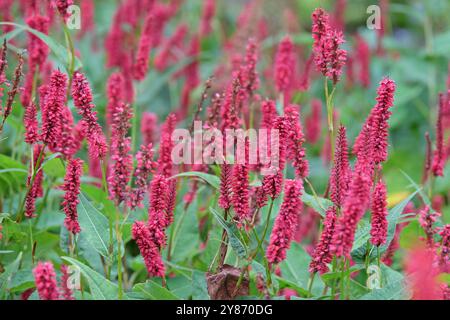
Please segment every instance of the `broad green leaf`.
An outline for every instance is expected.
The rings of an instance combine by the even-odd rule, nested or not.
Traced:
[[[195,300],[208,300],[210,299],[207,288],[206,278],[205,273],[198,271],[194,271],[192,274],[192,283],[193,291],[192,298]]]
[[[310,261],[311,263],[311,258],[308,254],[302,247],[299,243],[292,243],[290,249],[288,250],[286,259],[280,263],[282,278],[296,284],[299,287],[304,289],[308,287],[308,282],[310,278],[309,267]],[[317,275],[313,284],[312,293],[315,295],[320,295],[322,292],[324,286],[322,281]]]
[[[388,233],[386,243],[382,246],[380,246],[379,250],[380,254],[385,252],[394,237],[396,228],[403,211],[406,206],[413,198],[413,197],[420,191],[416,190],[405,199],[389,210],[387,218],[388,224]],[[366,243],[370,238],[370,234],[371,226],[366,220],[362,220],[356,232],[352,252],[352,257],[359,260],[363,260],[366,254]],[[372,257],[376,257],[377,251],[371,249]]]
[[[0,298],[4,299],[7,292],[7,289],[12,279],[17,272],[22,258],[22,252],[20,252],[16,259],[10,264],[6,267],[4,272],[0,274]]]
[[[92,246],[97,252],[106,258],[109,258],[109,243],[110,239],[109,228],[109,224],[108,220],[101,212],[96,209],[82,192],[79,196],[80,201],[77,208],[79,217],[79,221],[81,232],[85,235],[86,239]]]
[[[382,264],[381,269],[381,275],[383,286],[379,289],[374,289],[368,293],[363,295],[358,299],[363,300],[402,300],[409,299],[409,293],[404,278],[401,274],[386,266]]]
[[[93,300],[114,300],[118,298],[118,288],[116,284],[110,281],[100,274],[84,264],[72,258],[64,256],[62,258],[73,265],[78,267],[83,275],[86,279],[88,283],[91,293]]]
[[[42,163],[42,168],[47,176],[50,176],[55,178],[59,178],[64,177],[65,173],[65,168],[60,158],[54,158],[46,160]]]
[[[25,188],[26,180],[28,173],[26,166],[19,162],[5,155],[0,154],[0,170],[2,170],[0,177],[0,194],[2,194],[6,197]]]
[[[180,300],[180,298],[167,289],[163,287],[155,282],[151,280],[147,280],[145,283],[141,283],[137,284],[133,287],[133,291],[141,294],[144,299],[153,300]]]
[[[10,292],[14,293],[15,292],[22,292],[26,290],[35,286],[35,282],[34,277],[30,269],[26,269],[24,270],[20,270],[16,273],[11,282],[9,288]]]
[[[220,181],[219,177],[216,176],[208,173],[192,171],[193,172],[184,172],[173,176],[170,178],[185,177],[195,177],[200,179],[206,182],[212,186],[217,189],[219,189],[220,185]]]
[[[30,32],[31,33],[43,41],[48,46],[58,59],[64,66],[68,66],[70,62],[70,57],[71,55],[67,48],[56,42],[52,38],[45,34],[41,32],[31,28],[25,25],[22,25],[10,22],[0,22],[0,25],[10,25],[14,26],[19,29]],[[82,65],[81,61],[75,56],[75,69],[79,69]]]
[[[196,197],[186,211],[184,207],[186,203],[182,202],[177,206],[174,219],[174,223],[170,228],[175,228],[174,233],[175,231],[171,253],[172,261],[176,263],[182,261],[190,256],[192,256],[194,251],[198,250],[200,242],[199,238],[197,214],[198,206],[198,197]]]
[[[236,226],[233,224],[226,222],[222,217],[214,208],[210,207],[210,210],[219,223],[226,231],[228,236],[229,242],[232,248],[235,252],[240,258],[245,258],[247,254],[246,255],[246,250],[245,246],[241,240],[239,236],[239,233]]]

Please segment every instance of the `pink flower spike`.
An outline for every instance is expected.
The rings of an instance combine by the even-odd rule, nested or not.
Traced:
[[[363,216],[369,202],[369,195],[371,184],[371,178],[362,169],[355,171],[349,187],[348,196],[345,198],[341,215],[338,219],[336,226],[336,230],[333,236],[332,245],[332,252],[338,257],[344,257],[349,258],[352,247],[357,226],[358,223]]]
[[[286,151],[287,159],[291,160],[296,172],[296,176],[303,178],[308,176],[309,170],[309,164],[306,158],[306,153],[303,144],[305,141],[304,135],[300,120],[300,115],[298,111],[299,107],[293,104],[285,107],[285,113],[287,121],[286,128],[288,130],[286,136],[287,141],[286,146]],[[281,138],[280,141],[284,141]],[[283,169],[284,167],[279,166]]]
[[[346,129],[342,124],[339,128],[338,135],[336,139],[336,147],[334,159],[334,164],[331,172],[330,181],[330,199],[334,202],[336,206],[341,207],[343,203],[348,190],[349,182],[351,178],[351,169],[349,164],[348,155],[348,146],[346,134]]]
[[[58,151],[57,148],[61,138],[63,110],[66,98],[67,76],[56,69],[52,74],[49,87],[45,96],[45,101],[42,107],[42,131],[41,138],[44,143],[47,144],[51,151]]]
[[[336,207],[333,206],[327,209],[325,218],[323,224],[324,225],[320,240],[315,249],[312,258],[309,268],[310,273],[314,273],[318,272],[322,274],[328,272],[329,269],[327,265],[332,261],[331,247],[331,243],[335,229],[336,219],[337,219],[336,212]]]
[[[203,3],[203,8],[201,21],[200,26],[200,33],[202,37],[207,36],[212,30],[212,20],[215,14],[216,10],[216,0],[205,0]]]
[[[332,80],[333,84],[336,84],[340,79],[342,73],[342,69],[347,59],[347,54],[346,50],[341,49],[340,46],[345,42],[344,37],[342,32],[334,31],[329,35],[326,39],[325,47],[327,51],[327,61],[328,65],[326,75],[328,78]]]
[[[148,273],[150,277],[163,277],[165,273],[165,270],[161,255],[158,248],[153,241],[149,230],[145,224],[140,221],[136,221],[132,227],[132,235],[137,244],[141,254],[143,257]]]
[[[312,14],[312,35],[314,42],[313,44],[314,60],[317,70],[326,75],[327,70],[328,58],[328,53],[325,40],[331,32],[331,28],[329,22],[329,15],[325,10],[321,8],[316,8]]]
[[[220,188],[220,194],[218,202],[219,206],[224,209],[229,209],[231,206],[231,195],[232,173],[232,165],[225,163],[221,165]]]
[[[83,172],[82,166],[84,162],[80,159],[70,159],[67,165],[66,174],[64,180],[64,184],[61,188],[65,191],[64,200],[62,203],[63,209],[66,215],[64,222],[65,227],[74,234],[79,233],[81,230],[79,225],[78,220],[77,206],[79,202],[78,197],[80,193],[80,179]]]
[[[134,70],[134,78],[140,81],[144,79],[147,73],[149,62],[149,58],[152,45],[152,34],[155,27],[155,17],[153,11],[149,11],[145,20],[140,37],[139,44],[136,56],[136,61],[133,68]]]
[[[307,117],[305,126],[306,132],[306,138],[309,143],[314,144],[318,141],[321,135],[322,125],[321,126],[322,110],[322,102],[316,98],[311,101],[311,114]]]
[[[294,47],[293,43],[290,37],[286,35],[281,41],[278,48],[275,60],[275,64],[274,75],[275,82],[278,92],[285,92],[290,86],[293,79],[293,73],[295,68]]]
[[[59,300],[59,293],[57,283],[56,276],[53,265],[49,262],[39,262],[33,270],[33,274],[35,279],[36,286],[39,296],[40,300]]]
[[[436,211],[431,210],[429,206],[425,206],[419,213],[419,222],[423,229],[424,229],[426,236],[426,242],[428,247],[430,248],[434,248],[435,243],[434,239],[434,235],[435,235],[437,230],[434,226],[434,224],[441,215],[439,212],[434,212]]]
[[[275,220],[273,229],[270,238],[270,242],[266,254],[268,260],[270,264],[277,264],[286,258],[286,252],[289,248],[294,235],[295,230],[297,226],[298,216],[303,205],[301,199],[303,188],[303,184],[301,180],[286,180],[285,185],[285,193],[282,205],[281,206],[280,211]]]
[[[137,162],[137,166],[134,174],[135,178],[135,187],[132,191],[130,195],[130,199],[128,201],[128,205],[132,211],[137,207],[142,207],[142,203],[144,196],[147,191],[148,183],[148,179],[150,175],[155,170],[156,164],[153,160],[153,153],[152,144],[147,145],[149,146],[142,145],[139,151],[136,155]]]
[[[373,245],[378,247],[386,243],[388,223],[387,218],[388,213],[387,208],[387,201],[386,199],[387,195],[386,186],[383,181],[380,180],[377,184],[373,192],[372,199],[372,205],[371,212],[372,210],[371,224],[371,242]]]
[[[72,87],[72,93],[74,104],[77,109],[79,114],[82,116],[83,130],[87,139],[89,148],[89,153],[96,158],[104,159],[108,149],[106,144],[106,140],[103,134],[101,127],[98,123],[96,112],[93,110],[95,106],[92,101],[92,93],[88,82],[85,76],[78,71],[74,73]]]
[[[61,270],[60,268],[62,275],[60,281],[61,294],[64,301],[65,300],[74,300],[73,294],[72,290],[68,287],[68,283],[70,280],[68,271],[68,267],[65,265],[61,265]]]
[[[132,111],[130,105],[122,103],[117,107],[113,116],[113,119],[111,135],[111,157],[113,164],[108,179],[110,198],[118,205],[127,199],[128,193],[129,192],[128,183],[131,177],[133,162],[132,155],[130,154],[131,146],[131,138],[127,136],[128,132],[131,127]]]
[[[175,114],[171,113],[167,118],[162,128],[161,132],[159,153],[158,166],[158,174],[162,174],[163,176],[167,178],[173,175],[173,163],[171,157],[172,150],[173,146],[172,135],[177,123],[177,118]]]
[[[232,197],[232,202],[235,213],[235,218],[240,226],[242,226],[244,221],[251,219],[251,213],[249,203],[249,169],[247,164],[235,164],[232,171],[232,183],[231,188],[233,192]]]
[[[388,153],[388,132],[389,126],[388,121],[391,115],[390,109],[393,105],[394,95],[396,88],[395,82],[388,78],[384,78],[380,83],[378,90],[377,101],[376,105],[373,107],[369,116],[366,120],[361,131],[356,140],[354,145],[353,152],[359,159],[362,155],[374,163],[378,164],[378,163],[386,161]],[[369,154],[364,154],[363,150],[368,150]]]
[[[26,139],[24,139],[26,143],[31,144],[38,142],[39,138],[39,131],[38,133],[39,127],[38,129],[39,125],[37,118],[37,109],[35,104],[33,103],[29,103],[26,107],[24,116],[25,138]]]
[[[445,157],[444,144],[444,138],[443,117],[446,100],[443,93],[439,93],[439,108],[437,120],[436,125],[436,149],[434,152],[433,158],[432,171],[434,176],[444,176]]]
[[[106,108],[106,114],[107,122],[108,126],[112,126],[114,114],[116,112],[116,108],[120,105],[120,103],[124,101],[124,81],[125,81],[123,76],[121,72],[117,72],[110,75],[107,82],[107,94],[108,102]]]
[[[141,131],[143,143],[144,145],[148,145],[151,143],[155,143],[158,129],[157,126],[158,122],[158,118],[156,114],[151,112],[145,112],[142,114],[141,125]]]
[[[405,260],[405,269],[407,281],[412,292],[412,300],[438,300],[442,299],[441,283],[438,279],[439,270],[434,263],[436,257],[434,250],[430,250],[429,248],[418,247],[409,251]]]
[[[161,175],[155,175],[152,180],[150,186],[149,202],[150,202],[148,210],[148,226],[153,243],[159,248],[163,248],[166,244],[166,238],[165,231],[172,221],[170,219],[167,214],[167,205],[168,183],[165,177]]]

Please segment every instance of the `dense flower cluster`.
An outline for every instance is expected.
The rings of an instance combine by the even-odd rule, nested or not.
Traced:
[[[310,273],[317,273],[315,272],[326,273],[329,269],[327,264],[331,262],[332,260],[331,248],[330,247],[333,236],[335,230],[336,218],[336,207],[333,206],[328,209],[325,216],[324,225],[319,243],[317,245],[314,251],[311,262],[309,266]]]
[[[133,159],[130,153],[131,147],[131,138],[127,136],[131,126],[132,112],[129,105],[122,103],[116,107],[113,117],[111,135],[111,159],[113,163],[108,179],[110,196],[111,199],[115,200],[116,204],[119,204],[126,200],[129,192],[128,184],[131,177],[133,163]]]
[[[80,179],[83,172],[82,168],[83,162],[81,159],[70,159],[67,166],[65,179],[64,180],[64,184],[62,188],[65,191],[64,200],[62,203],[63,209],[66,216],[64,224],[68,230],[74,234],[79,233],[81,230],[79,225],[78,220],[77,206],[79,202],[78,197],[80,193]]]
[[[387,194],[385,183],[379,180],[373,192],[372,199],[372,205],[371,209],[372,213],[371,228],[371,242],[374,246],[378,246],[382,245],[386,243],[388,222],[387,217],[388,212],[387,209],[387,202],[386,198]]]
[[[278,216],[276,217],[266,254],[269,263],[276,264],[282,261],[286,258],[286,252],[289,248],[294,235],[294,232],[297,226],[298,217],[300,213],[302,205],[301,197],[303,190],[302,180],[285,180],[285,195]]]
[[[334,158],[334,164],[331,172],[330,181],[330,197],[336,206],[341,207],[345,198],[346,194],[348,190],[349,181],[351,177],[351,169],[349,164],[348,155],[348,146],[346,134],[346,128],[342,124],[339,128],[336,140],[336,146]]]
[[[57,285],[56,276],[53,265],[49,262],[39,262],[33,270],[33,274],[35,279],[36,286],[39,296],[41,300],[59,300],[59,289]]]
[[[93,157],[103,159],[107,152],[108,148],[101,127],[98,122],[96,112],[93,110],[95,106],[92,101],[92,93],[86,78],[81,72],[75,72],[73,76],[72,91],[72,95],[74,100],[74,104],[82,118],[83,130],[89,146],[89,152]]]

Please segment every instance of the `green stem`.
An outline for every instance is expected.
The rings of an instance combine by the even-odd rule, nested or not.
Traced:
[[[340,294],[341,300],[343,300],[345,296],[345,276],[346,278],[345,272],[345,268],[346,262],[345,257],[342,261],[341,266],[341,271],[340,288]]]
[[[264,229],[263,234],[258,244],[256,252],[257,252],[262,248],[262,244],[264,241],[266,237],[269,225],[274,202],[274,200],[272,197],[270,204],[269,210],[267,216],[265,225]]]
[[[333,98],[335,90],[336,87],[333,84],[333,88],[330,94],[329,95],[328,84],[328,80],[325,76],[324,84],[324,88],[326,101],[327,114],[328,128],[330,142],[331,150],[331,158],[333,162],[335,145],[334,136],[334,124],[333,103]]]
[[[120,226],[119,228],[120,219],[119,210],[114,210],[116,211],[115,224],[116,231],[117,247],[117,260],[118,280],[118,299],[122,301],[123,295],[122,264],[121,243],[122,242],[121,235]]]
[[[305,177],[304,179],[307,183],[311,190],[315,199],[319,206],[323,211],[326,211],[326,209],[324,208],[319,200],[319,198],[313,186],[309,180],[309,179]]]

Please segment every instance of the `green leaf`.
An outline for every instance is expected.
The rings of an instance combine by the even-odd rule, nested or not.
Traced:
[[[106,258],[109,258],[109,242],[110,238],[109,231],[109,223],[107,219],[101,212],[96,209],[82,192],[79,196],[80,201],[77,208],[79,217],[79,221],[81,232],[85,235],[86,239],[97,252]]]
[[[7,292],[7,288],[9,287],[9,284],[14,276],[18,270],[22,257],[22,252],[20,252],[16,259],[10,264],[6,267],[4,272],[0,275],[0,298],[4,299]]]
[[[200,179],[206,182],[215,188],[218,189],[220,188],[220,178],[214,175],[202,172],[193,171],[191,172],[185,172],[172,176],[171,179],[173,178],[182,177],[195,177]]]
[[[305,192],[302,196],[302,201],[308,206],[312,208],[323,217],[325,217],[327,208],[333,205],[333,203],[329,200],[324,198],[318,197],[316,197]]]
[[[173,240],[172,251],[171,253],[172,261],[176,263],[182,261],[192,255],[193,251],[198,250],[199,246],[198,219],[197,221],[198,200],[197,196],[185,211],[184,208],[185,204],[183,201],[177,206],[175,216],[175,223],[170,227],[176,229],[176,235]]]
[[[65,256],[61,258],[74,265],[78,267],[83,275],[86,279],[88,283],[91,293],[93,300],[116,300],[118,297],[118,288],[116,284],[108,280],[103,276],[89,267],[75,259]]]
[[[402,300],[409,299],[409,293],[403,275],[396,271],[390,268],[385,265],[381,265],[381,275],[383,286],[379,289],[374,289],[368,293],[363,295],[358,299],[363,300]]]
[[[214,208],[210,207],[209,209],[214,216],[222,227],[226,230],[229,240],[229,242],[232,248],[235,252],[240,258],[245,258],[247,254],[245,246],[241,240],[239,236],[239,233],[236,226],[233,224],[226,222],[222,217]]]
[[[34,277],[31,271],[32,270],[27,269],[25,270],[20,270],[16,273],[11,282],[9,288],[10,292],[14,293],[17,292],[22,292],[26,290],[35,286]]]
[[[387,218],[388,224],[388,231],[386,243],[382,246],[379,249],[380,254],[386,251],[389,245],[393,239],[395,234],[397,224],[399,221],[403,211],[406,206],[414,197],[419,191],[417,190],[406,198],[390,210],[389,210]],[[366,253],[366,243],[370,238],[370,234],[371,226],[366,220],[362,220],[356,232],[352,252],[352,257],[357,258],[358,256],[360,260],[365,258]],[[377,251],[371,249],[372,257],[376,257]]]
[[[411,194],[405,199],[390,210],[389,209],[389,213],[387,217],[388,225],[388,231],[386,243],[382,246],[380,248],[380,253],[385,252],[393,239],[395,235],[396,227],[404,210],[407,205],[415,196],[419,191],[420,190],[417,190]]]
[[[299,288],[307,288],[310,276],[309,269],[309,265],[311,261],[311,258],[308,254],[302,247],[299,243],[292,243],[291,247],[287,253],[287,257],[284,261],[280,263],[282,278],[296,284]],[[315,295],[321,295],[324,285],[321,279],[317,275],[313,284],[312,293]]]
[[[144,299],[151,300],[180,300],[180,298],[165,288],[155,282],[151,280],[147,280],[145,283],[141,283],[137,284],[133,287],[133,291],[141,294]]]
[[[42,167],[42,168],[47,176],[50,176],[55,178],[59,178],[64,177],[65,173],[65,169],[63,164],[62,163],[60,158],[53,158],[51,159],[47,159],[43,162]]]
[[[26,180],[28,173],[26,166],[19,162],[5,155],[0,154],[0,168],[2,171],[0,175],[0,193],[6,197],[11,195],[25,188]]]
[[[64,66],[68,66],[70,62],[71,55],[68,49],[60,44],[56,42],[50,37],[41,32],[31,28],[25,25],[22,25],[10,22],[0,22],[0,25],[11,25],[15,27],[24,31],[28,31],[43,41],[52,51],[58,59]],[[75,56],[75,69],[79,69],[82,65],[81,61]]]
[[[210,299],[207,288],[206,278],[205,273],[198,271],[194,271],[192,274],[192,280],[193,294],[192,298],[195,300],[208,300]]]

